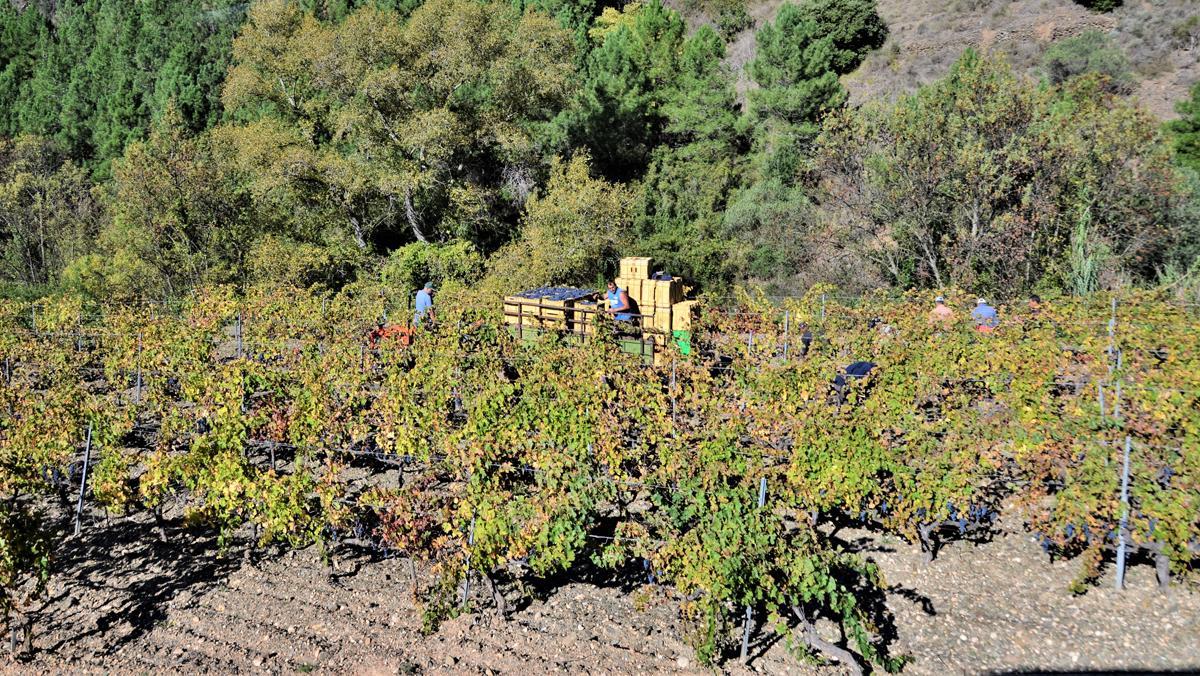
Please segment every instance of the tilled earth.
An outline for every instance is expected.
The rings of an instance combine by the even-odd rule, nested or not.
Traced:
[[[485,673],[588,673],[703,672],[684,637],[675,603],[660,589],[647,592],[634,580],[621,583],[589,571],[543,584],[504,621],[488,610],[449,620],[435,634],[423,635],[421,615],[412,600],[413,578],[408,560],[351,554],[341,557],[333,573],[314,551],[289,552],[255,561],[218,557],[210,541],[170,528],[164,545],[147,522],[128,519],[91,524],[82,537],[64,543],[48,603],[38,613],[33,655],[7,665],[8,671],[70,673],[216,672]],[[891,651],[912,657],[904,673],[922,674],[1105,670],[1200,670],[1200,594],[1176,587],[1166,594],[1157,591],[1151,565],[1132,566],[1125,591],[1113,591],[1111,577],[1081,597],[1066,591],[1078,563],[1050,562],[1028,535],[1008,534],[982,545],[952,541],[929,566],[916,546],[864,532],[842,532],[839,537],[879,563],[891,588],[883,599],[896,621]],[[790,655],[785,642],[767,631],[757,631],[747,666],[731,656],[721,668],[732,673],[845,673],[845,669]]]

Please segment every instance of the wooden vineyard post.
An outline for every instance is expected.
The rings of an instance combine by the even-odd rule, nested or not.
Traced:
[[[751,605],[747,604],[745,611],[745,615],[742,640],[741,646],[740,659],[744,661],[747,659],[753,612]],[[767,489],[767,480],[764,476],[760,482],[758,501],[758,508],[764,508]]]
[[[84,461],[81,476],[81,483],[77,503],[76,516],[74,534],[77,538],[81,532],[81,520],[88,470],[90,462],[90,456],[92,436],[92,425],[89,423],[86,436]]]

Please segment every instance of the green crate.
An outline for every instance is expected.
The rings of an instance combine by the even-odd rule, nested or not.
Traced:
[[[672,332],[672,337],[675,343],[678,347],[682,355],[690,355],[692,350],[691,340],[692,336],[690,331],[686,330],[676,330]]]

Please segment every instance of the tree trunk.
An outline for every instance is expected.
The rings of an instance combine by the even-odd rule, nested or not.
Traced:
[[[356,244],[360,249],[366,249],[367,247],[363,230],[361,223],[356,216],[350,216],[349,221],[351,226],[351,230]]]
[[[934,276],[936,287],[943,288],[943,282],[937,262],[937,258],[932,248],[925,237],[920,238],[922,248],[925,253],[926,259]]]
[[[411,186],[405,186],[404,200],[405,214],[415,238],[422,243],[427,243],[428,241],[422,230],[420,219],[412,203],[411,190]]]

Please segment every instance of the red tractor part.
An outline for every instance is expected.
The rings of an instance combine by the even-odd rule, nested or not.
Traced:
[[[411,327],[399,325],[388,325],[378,327],[372,330],[367,336],[369,349],[375,349],[384,343],[395,343],[402,347],[408,347],[412,344],[413,331]]]

